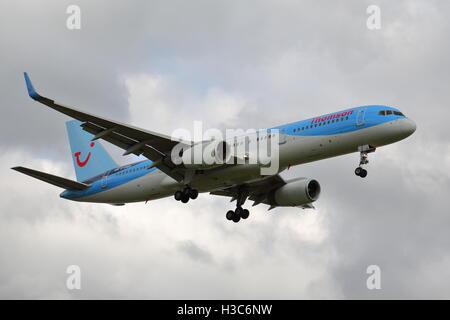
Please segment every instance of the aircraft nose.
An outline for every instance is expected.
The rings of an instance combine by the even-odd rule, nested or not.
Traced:
[[[408,136],[412,134],[416,131],[416,123],[412,120],[409,118],[405,118],[402,125],[402,131]]]

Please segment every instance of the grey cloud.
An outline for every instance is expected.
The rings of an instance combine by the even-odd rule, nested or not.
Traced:
[[[379,1],[382,15],[382,30],[370,32],[365,26],[367,1],[349,1],[344,5],[328,1],[263,1],[245,3],[200,1],[138,1],[120,4],[102,1],[1,2],[0,7],[0,84],[2,91],[1,159],[5,169],[0,171],[1,248],[0,296],[4,298],[376,298],[449,298],[448,192],[449,188],[449,131],[447,126],[450,74],[448,2],[418,1]],[[314,212],[280,208],[269,212],[259,206],[252,209],[249,220],[237,225],[227,223],[223,216],[232,205],[226,199],[204,196],[184,207],[168,199],[117,208],[100,205],[78,204],[58,199],[58,190],[7,169],[19,163],[73,177],[63,122],[68,118],[28,99],[21,72],[28,71],[38,91],[68,105],[125,122],[132,118],[125,78],[131,75],[144,74],[170,79],[164,96],[167,114],[184,116],[172,122],[189,128],[200,115],[212,88],[244,102],[230,125],[237,128],[263,128],[352,106],[377,103],[395,105],[418,123],[418,131],[405,141],[379,149],[370,156],[369,176],[363,181],[352,174],[359,156],[355,154],[291,168],[283,177],[308,176],[319,180],[324,190]],[[79,263],[83,271],[83,290],[69,293],[64,285],[66,266]],[[79,4],[82,10],[82,31],[68,31],[65,26],[67,4]],[[141,121],[150,130],[158,128],[171,132],[170,121],[163,123],[150,100],[146,118]],[[378,264],[382,271],[382,291],[368,290],[365,286],[369,264]],[[228,126],[212,115],[208,121]]]
[[[181,242],[180,242],[177,247],[180,251],[181,253],[186,254],[186,255],[194,260],[205,263],[211,263],[213,260],[211,254],[207,251],[203,249],[198,246],[193,242],[189,240]]]

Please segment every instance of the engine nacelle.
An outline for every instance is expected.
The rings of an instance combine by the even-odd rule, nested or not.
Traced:
[[[316,201],[319,197],[321,189],[319,182],[317,180],[305,178],[298,179],[287,181],[287,183],[273,192],[271,199],[274,204],[278,206],[299,206],[307,204]]]
[[[181,151],[180,155],[182,164],[187,168],[194,169],[209,169],[220,166],[228,162],[231,157],[231,149],[228,143],[224,141],[213,140],[196,144],[187,149]]]

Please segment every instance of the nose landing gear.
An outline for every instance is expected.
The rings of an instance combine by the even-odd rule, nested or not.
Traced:
[[[368,145],[366,145],[358,148],[360,152],[360,161],[359,165],[360,166],[355,169],[355,175],[359,176],[364,179],[367,175],[367,170],[362,168],[362,166],[368,164],[369,162],[368,157],[368,153],[373,152],[377,149]]]
[[[175,200],[180,201],[184,203],[186,203],[190,200],[189,199],[195,200],[198,196],[198,190],[192,188],[188,186],[187,186],[182,190],[177,190],[174,195]]]
[[[362,178],[366,177],[367,175],[367,170],[360,167],[358,167],[355,169],[355,173],[356,175],[361,177]]]

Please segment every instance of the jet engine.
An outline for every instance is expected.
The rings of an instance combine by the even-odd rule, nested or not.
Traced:
[[[207,141],[198,143],[193,145],[186,149],[179,151],[178,155],[184,167],[192,169],[209,169],[224,165],[228,162],[231,157],[231,150],[230,146],[227,142],[218,140],[214,140],[212,141]]]
[[[317,180],[306,178],[298,178],[300,179],[289,180],[286,184],[275,190],[273,192],[270,199],[273,204],[277,206],[299,206],[307,204],[316,201],[319,197],[321,190],[320,184]]]

